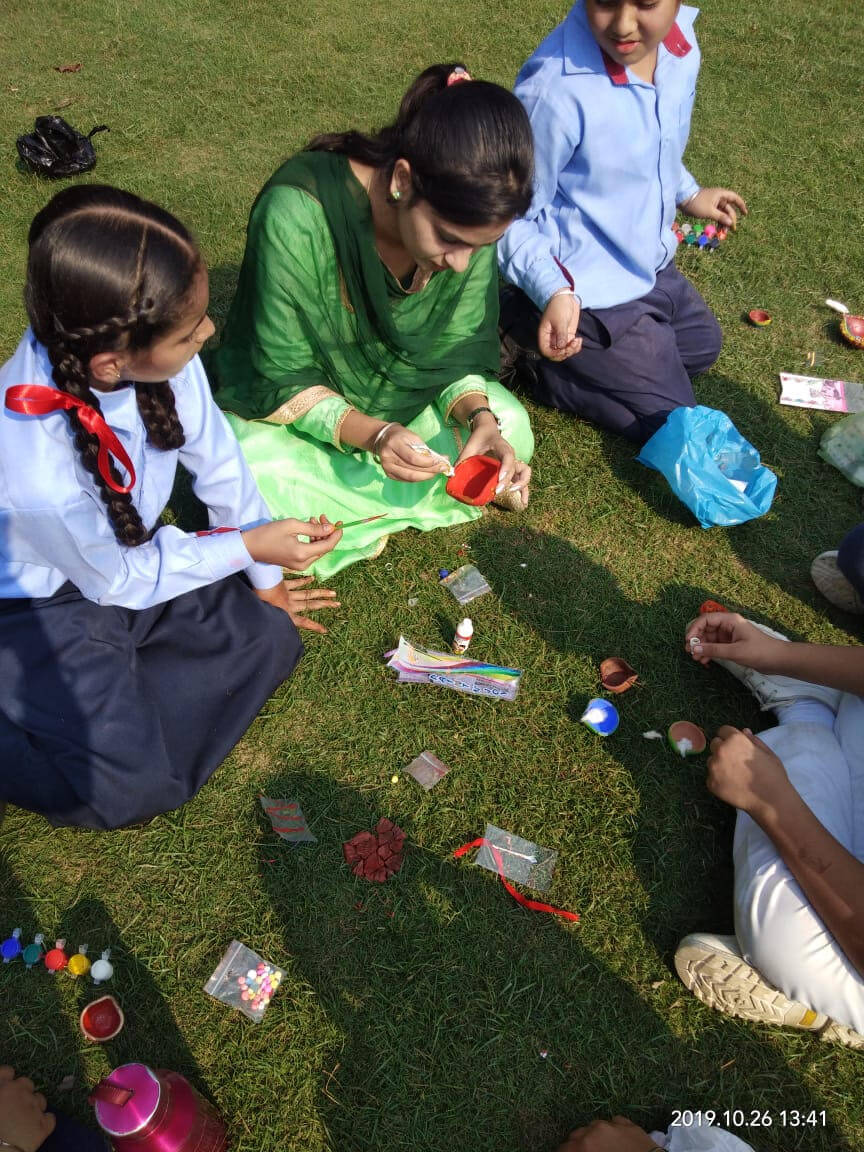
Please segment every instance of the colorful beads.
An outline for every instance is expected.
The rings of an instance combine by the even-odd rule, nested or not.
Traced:
[[[264,1011],[282,980],[281,971],[268,964],[261,962],[253,969],[249,969],[245,975],[237,978],[237,985],[241,989],[240,996],[242,1001],[247,1002],[253,1011]]]

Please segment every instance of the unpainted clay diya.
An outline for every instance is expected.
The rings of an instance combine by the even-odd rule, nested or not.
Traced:
[[[753,309],[748,314],[748,319],[753,326],[760,327],[766,327],[772,323],[772,317],[768,312],[762,309]]]
[[[682,757],[700,754],[705,750],[707,743],[705,733],[696,725],[687,721],[679,721],[671,724],[667,732],[667,736],[670,746]]]
[[[611,657],[604,660],[600,665],[600,678],[604,689],[615,694],[620,694],[630,689],[637,681],[638,675],[625,659],[616,657]]]
[[[110,994],[97,999],[86,1006],[80,1014],[79,1023],[82,1031],[89,1040],[100,1043],[111,1039],[121,1031],[125,1022],[124,1014],[118,1002]]]
[[[495,494],[501,462],[486,455],[478,455],[466,459],[455,465],[453,475],[448,478],[445,491],[453,498],[468,505],[483,506],[489,503]]]
[[[829,307],[841,314],[840,327],[841,337],[850,345],[859,349],[864,349],[864,316],[852,315],[846,305],[836,300],[826,299],[825,304]]]

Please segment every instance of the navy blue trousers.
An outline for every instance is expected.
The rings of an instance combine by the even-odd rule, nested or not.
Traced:
[[[115,829],[181,806],[198,791],[239,740],[273,690],[290,675],[303,650],[297,631],[286,613],[259,599],[242,576],[233,576],[154,607],[140,611],[94,604],[67,583],[50,598],[35,600],[0,600],[0,799],[44,815],[53,824]]]
[[[581,352],[558,364],[544,358],[535,363],[538,378],[532,389],[537,402],[574,414],[641,444],[657,431],[673,408],[696,405],[691,379],[715,363],[722,345],[722,333],[716,318],[694,286],[671,263],[658,274],[654,288],[642,298],[610,308],[582,309],[578,331],[583,341]],[[501,328],[522,347],[536,352],[536,333],[540,315],[527,296],[516,300],[508,293],[502,303]]]
[[[860,596],[864,599],[864,522],[846,535],[840,545],[837,558],[838,566],[842,572],[854,587]]]
[[[40,1147],[40,1152],[110,1152],[110,1147],[106,1137],[98,1131],[88,1128],[71,1118],[60,1113],[56,1113],[57,1124],[54,1131]]]

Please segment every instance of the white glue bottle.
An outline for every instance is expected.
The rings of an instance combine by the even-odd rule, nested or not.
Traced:
[[[464,618],[457,627],[452,644],[452,650],[454,654],[461,654],[467,651],[473,636],[474,628],[471,618]]]

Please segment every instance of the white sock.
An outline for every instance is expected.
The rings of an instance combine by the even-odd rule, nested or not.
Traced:
[[[786,704],[774,709],[779,725],[807,723],[819,725],[833,730],[836,717],[835,712],[826,704],[822,701],[806,697],[799,697]]]

